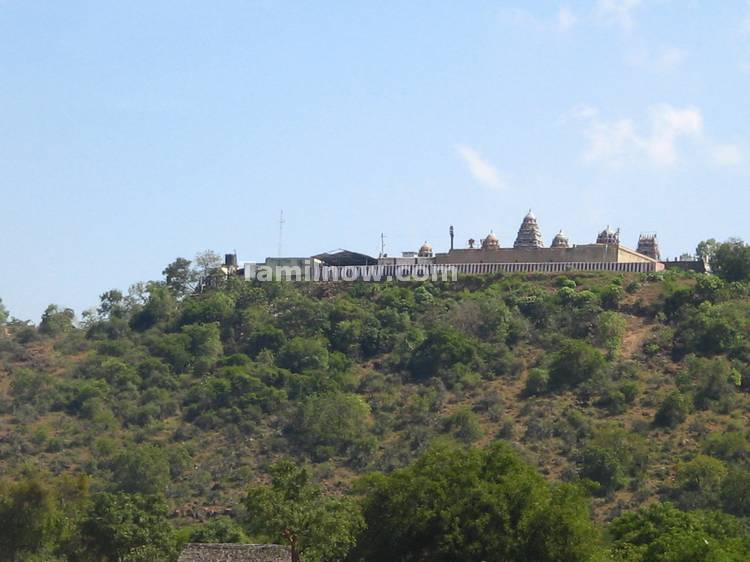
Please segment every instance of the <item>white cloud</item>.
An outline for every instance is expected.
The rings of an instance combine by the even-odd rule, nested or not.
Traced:
[[[558,31],[563,32],[568,31],[574,27],[578,21],[578,19],[575,15],[569,8],[565,7],[561,7],[558,12],[557,19],[557,27]]]
[[[630,30],[634,25],[634,12],[642,2],[642,0],[598,0],[597,6],[596,10],[600,17],[606,21],[613,22],[620,26],[623,30]]]
[[[741,163],[743,159],[742,151],[737,145],[731,144],[718,144],[711,147],[711,157],[714,164],[721,167],[735,166]]]
[[[612,165],[622,165],[634,146],[639,144],[638,138],[635,132],[633,122],[629,119],[621,119],[613,122],[593,121],[585,134],[590,144],[584,152],[584,160],[588,162],[602,162]]]
[[[579,18],[573,11],[566,7],[560,7],[556,15],[550,14],[539,17],[530,11],[522,8],[501,8],[498,13],[500,21],[504,24],[541,33],[558,32],[563,33],[569,31],[579,23]]]
[[[562,122],[567,122],[573,120],[585,120],[592,119],[598,115],[599,111],[597,107],[586,104],[579,104],[572,108],[562,116]]]
[[[631,118],[625,117],[607,121],[598,117],[598,112],[577,110],[577,114],[588,123],[583,133],[589,142],[583,153],[583,161],[617,167],[628,165],[639,165],[646,164],[666,168],[673,167],[680,162],[680,147],[686,143],[691,143],[698,152],[703,152],[714,164],[724,166],[738,164],[742,159],[742,154],[736,145],[714,143],[705,138],[703,118],[700,109],[691,106],[680,108],[667,104],[650,106],[645,122],[639,124]]]
[[[530,29],[536,31],[542,31],[545,27],[545,23],[543,22],[530,12],[524,9],[518,8],[501,8],[499,11],[499,17],[501,22],[508,25],[516,27]]]
[[[495,190],[501,190],[505,188],[505,184],[496,168],[482,157],[476,149],[466,145],[457,145],[456,151],[467,167],[469,172],[476,181],[481,185],[487,188]]]
[[[697,138],[701,136],[703,131],[703,121],[701,113],[697,108],[689,107],[681,109],[666,104],[650,107],[649,113],[652,126],[651,135],[641,140],[649,159],[655,164],[661,166],[672,166],[677,163],[678,158],[676,144],[680,137]]]
[[[653,51],[644,48],[632,52],[627,56],[626,60],[630,65],[645,69],[654,72],[664,72],[672,69],[682,63],[685,59],[687,55],[686,51],[675,47],[669,46]]]

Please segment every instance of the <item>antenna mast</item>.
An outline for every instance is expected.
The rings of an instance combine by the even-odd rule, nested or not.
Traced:
[[[384,233],[381,233],[380,238],[381,238],[381,242],[380,257],[384,257],[385,255],[385,239],[386,237]]]
[[[283,226],[285,222],[283,211],[283,208],[280,213],[279,224],[279,229],[278,252],[278,257],[282,257],[283,243]]]

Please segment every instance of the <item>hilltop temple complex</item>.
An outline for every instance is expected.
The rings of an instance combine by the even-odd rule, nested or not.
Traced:
[[[658,260],[658,245],[654,234],[646,244],[639,241],[639,251],[629,249],[620,243],[619,231],[614,231],[608,227],[598,234],[594,244],[572,245],[566,235],[561,231],[555,235],[550,246],[546,246],[537,220],[534,214],[530,211],[523,219],[512,247],[503,247],[495,234],[491,232],[477,245],[474,240],[469,240],[468,248],[452,249],[445,253],[439,253],[434,256],[435,264],[499,263],[639,263],[657,264]]]
[[[705,272],[704,262],[662,262],[656,233],[641,234],[635,250],[621,244],[619,229],[613,230],[608,226],[597,234],[593,243],[573,244],[563,231],[558,231],[547,246],[535,215],[530,210],[523,219],[512,245],[505,245],[492,230],[481,240],[469,239],[463,248],[454,248],[454,228],[449,227],[450,247],[446,252],[436,252],[426,240],[417,251],[405,251],[399,256],[390,256],[383,251],[378,258],[343,249],[307,257],[268,257],[264,263],[246,263],[242,269],[238,267],[235,255],[228,256],[228,273],[235,272],[249,279],[258,279],[258,270],[273,268],[300,268],[306,271],[313,270],[312,280],[325,280],[338,277],[342,272],[357,278],[367,278],[372,275],[420,275],[426,272],[442,272],[449,271],[460,274],[480,274],[502,272],[528,272],[549,273],[571,271],[607,271],[641,273],[652,272],[675,267]]]

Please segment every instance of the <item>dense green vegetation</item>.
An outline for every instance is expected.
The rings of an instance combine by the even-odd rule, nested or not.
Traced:
[[[98,308],[84,313],[80,324],[71,310],[51,304],[37,326],[13,319],[0,303],[0,561],[170,561],[186,541],[220,542],[271,541],[291,545],[300,561],[347,560],[710,562],[750,560],[750,435],[747,429],[750,403],[750,249],[740,241],[706,242],[697,251],[711,259],[716,275],[670,272],[645,275],[592,274],[465,277],[454,283],[365,283],[343,284],[251,283],[213,273],[217,256],[205,253],[195,264],[180,258],[165,268],[164,279],[102,294]],[[210,289],[192,292],[199,274],[213,275]]]

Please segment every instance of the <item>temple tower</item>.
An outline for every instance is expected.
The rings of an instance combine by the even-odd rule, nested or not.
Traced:
[[[608,225],[605,229],[598,234],[596,242],[598,244],[602,244],[619,245],[619,234],[620,236],[619,228],[617,231],[613,231]]]
[[[637,252],[652,258],[658,261],[660,260],[660,253],[656,233],[644,233],[639,236],[637,248]]]
[[[536,218],[530,210],[525,217],[519,229],[517,237],[514,243],[514,248],[540,248],[544,247],[544,243],[542,237]]]

